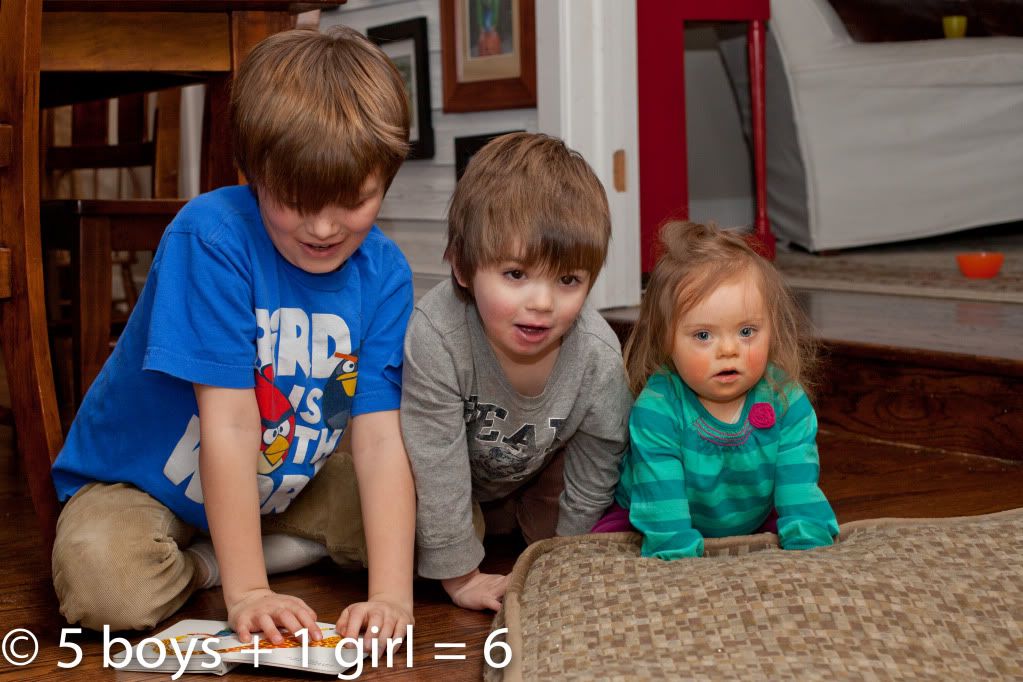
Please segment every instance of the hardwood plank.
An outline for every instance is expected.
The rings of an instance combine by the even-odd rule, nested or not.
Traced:
[[[863,359],[870,359],[902,365],[937,368],[1000,376],[1023,377],[1023,362],[1009,358],[902,347],[890,344],[878,344],[829,338],[822,340],[822,356],[834,355]],[[977,353],[992,352],[991,347],[985,348],[982,340],[977,343]]]
[[[822,338],[865,344],[986,358],[1000,358],[1023,364],[1023,344],[1018,342],[1023,336],[1023,305],[1018,304],[827,291],[799,290],[797,294]]]
[[[13,130],[12,126],[4,124],[0,124],[0,168],[4,168],[10,164],[12,153]]]
[[[43,17],[40,67],[42,71],[180,71],[225,72],[231,69],[229,20],[226,14],[140,12],[136,13],[98,12],[45,12]]]
[[[871,356],[866,352],[846,353],[832,347],[823,362],[821,384],[813,400],[821,426],[874,439],[967,454],[1023,461],[1023,382],[1018,362],[1014,372],[981,372],[975,367],[945,368],[940,361],[928,366],[925,358],[916,358],[921,364]]]
[[[0,299],[6,299],[11,297],[12,293],[11,249],[0,247]]]
[[[973,456],[919,447],[898,447],[848,434],[822,429],[817,437],[821,464],[820,485],[832,504],[840,523],[867,518],[894,517],[916,517],[931,518],[976,515],[1023,507],[1023,462]]]

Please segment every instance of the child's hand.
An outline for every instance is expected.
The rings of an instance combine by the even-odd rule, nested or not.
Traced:
[[[414,624],[411,605],[385,595],[371,595],[368,601],[351,604],[343,610],[336,624],[336,629],[343,637],[357,637],[365,626],[366,637],[381,640],[400,637],[405,640],[407,626]],[[375,634],[372,630],[373,626],[379,629]]]
[[[442,585],[455,604],[463,608],[476,610],[491,609],[495,611],[499,610],[508,584],[508,576],[496,574],[485,574],[476,569],[461,577],[442,580]]]
[[[239,639],[244,642],[251,641],[252,632],[262,631],[261,637],[277,644],[284,640],[278,627],[282,627],[293,633],[307,627],[310,640],[317,641],[322,640],[322,635],[316,623],[316,613],[299,598],[276,593],[269,589],[257,589],[242,594],[238,600],[228,607],[228,621],[230,626],[237,634]]]

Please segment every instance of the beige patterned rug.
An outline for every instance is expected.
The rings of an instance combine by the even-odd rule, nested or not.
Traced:
[[[975,230],[937,238],[840,251],[832,255],[816,255],[797,250],[779,249],[776,264],[791,286],[802,288],[1002,302],[1023,303],[1023,222],[1012,225]],[[1006,254],[1000,274],[991,279],[970,279],[959,273],[955,258],[956,252],[996,249]]]
[[[909,679],[958,680],[1023,679],[1023,509],[982,516],[945,519],[882,519],[842,524],[841,541],[832,547],[805,552],[781,551],[773,534],[706,541],[706,557],[669,562],[639,558],[639,535],[619,533],[547,540],[528,547],[515,565],[502,611],[495,617],[494,628],[506,627],[513,658],[507,668],[486,670],[489,680],[656,680]]]

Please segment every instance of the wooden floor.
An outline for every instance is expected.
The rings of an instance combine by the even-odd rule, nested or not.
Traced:
[[[819,437],[822,466],[822,485],[841,522],[883,516],[932,517],[980,514],[1023,506],[1023,460],[978,456],[936,448],[901,445],[823,425]],[[102,669],[102,636],[93,634],[71,636],[85,650],[85,659],[75,670],[60,670],[55,663],[70,660],[71,650],[57,648],[61,628],[67,627],[56,610],[46,562],[39,549],[38,536],[29,500],[22,486],[10,427],[0,427],[0,567],[0,637],[15,628],[27,628],[41,640],[41,651],[36,663],[18,669],[0,660],[0,680],[89,679],[150,680],[167,678],[156,674],[128,674]],[[964,316],[955,312],[959,304],[949,301],[944,313],[916,302],[900,307],[843,294],[837,298],[818,299],[834,328],[875,337],[880,343],[945,344],[947,352],[999,358],[1023,366],[1019,339],[1023,338],[1023,306],[998,305]],[[422,581],[416,584],[414,668],[366,669],[360,679],[479,680],[483,669],[483,644],[491,629],[492,614],[469,612],[451,606],[436,582]],[[333,620],[346,603],[364,597],[366,586],[365,573],[343,573],[326,561],[301,571],[271,579],[273,588],[303,597],[324,620]],[[196,595],[176,618],[225,618],[219,589]],[[522,544],[507,539],[489,542],[484,571],[509,571]],[[230,680],[317,679],[309,675],[254,671],[243,667],[228,674]],[[434,660],[434,654],[451,652],[434,648],[435,643],[466,643],[466,661]],[[914,329],[930,324],[940,312],[943,323],[914,339]],[[181,679],[210,679],[192,674]],[[977,334],[978,325],[992,333]]]

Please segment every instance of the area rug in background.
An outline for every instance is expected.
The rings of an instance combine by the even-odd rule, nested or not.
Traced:
[[[779,248],[776,264],[790,286],[801,288],[1002,302],[1023,303],[1023,222],[1010,225],[969,231],[936,238],[847,250],[827,255],[818,255],[792,249]],[[991,279],[969,279],[959,272],[955,257],[956,252],[995,250],[1005,253],[1005,260],[999,274]]]
[[[831,547],[802,552],[780,550],[772,533],[706,541],[706,557],[669,562],[639,557],[640,536],[626,533],[557,538],[534,544],[517,560],[495,629],[505,627],[513,658],[507,668],[486,670],[487,680],[588,680],[933,679],[938,680],[1023,679],[1023,509],[987,515],[944,519],[879,519],[842,524],[840,541]]]

